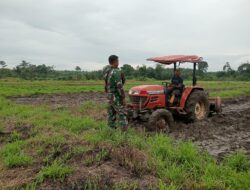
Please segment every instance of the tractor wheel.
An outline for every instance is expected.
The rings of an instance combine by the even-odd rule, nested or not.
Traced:
[[[169,133],[171,128],[173,127],[174,122],[172,114],[167,110],[163,109],[159,109],[155,111],[154,111],[150,117],[148,123],[148,129],[153,131]]]
[[[186,104],[185,109],[187,113],[187,120],[190,121],[197,121],[205,119],[208,116],[209,112],[209,103],[207,94],[203,91],[195,91],[191,93],[187,100]]]

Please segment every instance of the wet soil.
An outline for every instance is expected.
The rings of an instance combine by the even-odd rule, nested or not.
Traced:
[[[243,101],[234,101],[229,101],[223,105],[223,112],[220,114],[215,114],[207,119],[202,121],[188,124],[185,124],[181,122],[176,122],[176,127],[170,135],[178,139],[191,140],[200,147],[208,151],[212,155],[220,158],[226,155],[226,154],[241,150],[245,152],[248,155],[250,155],[250,100],[246,99]]]
[[[241,150],[245,152],[250,156],[250,95],[246,95],[238,98],[234,98],[223,100],[223,112],[220,114],[215,114],[207,119],[199,122],[191,123],[187,124],[180,121],[176,121],[176,126],[169,135],[177,139],[191,140],[196,144],[203,149],[207,150],[211,155],[218,157],[224,156],[226,154]],[[85,101],[106,102],[106,97],[105,93],[87,92],[82,93],[53,94],[47,95],[36,95],[28,97],[12,97],[11,99],[17,103],[38,105],[41,104],[48,104],[54,106],[62,105],[65,106],[79,105]]]
[[[107,98],[106,99],[106,94],[103,92],[83,92],[79,93],[66,93],[48,94],[34,95],[26,97],[11,97],[10,99],[14,101],[19,104],[30,104],[37,105],[41,104],[58,105],[70,106],[74,105],[78,105],[84,102],[89,101],[102,102],[106,102]]]

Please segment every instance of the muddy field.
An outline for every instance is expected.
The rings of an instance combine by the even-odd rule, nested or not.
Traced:
[[[242,150],[248,155],[250,155],[250,102],[246,96],[244,99],[234,100],[229,100],[223,104],[223,112],[220,114],[216,114],[203,121],[189,124],[185,124],[177,121],[177,126],[170,135],[176,138],[194,141],[194,143],[208,151],[212,155],[217,157],[221,157],[228,153],[231,153],[237,150]]]
[[[218,157],[224,156],[225,154],[233,152],[237,150],[243,150],[248,155],[250,155],[250,96],[246,96],[238,98],[225,100],[223,103],[223,111],[221,114],[215,115],[203,121],[199,122],[186,124],[177,120],[176,127],[169,135],[177,139],[191,140],[196,144],[203,149],[207,150],[211,155]],[[28,97],[14,97],[10,98],[17,103],[38,105],[43,104],[51,105],[52,107],[63,106],[70,106],[79,105],[84,102],[88,101],[105,102],[106,100],[106,95],[103,93],[86,92],[84,93],[53,94],[47,95],[36,95]]]
[[[66,93],[50,94],[34,95],[27,97],[11,97],[10,99],[16,102],[16,103],[25,104],[30,104],[37,105],[44,104],[54,106],[60,106],[58,105],[66,106],[79,105],[82,103],[87,101],[104,102],[106,101],[106,97],[105,93],[88,92],[84,92],[82,93]]]

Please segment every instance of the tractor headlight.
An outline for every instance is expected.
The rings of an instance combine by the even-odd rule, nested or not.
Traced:
[[[139,95],[140,93],[140,91],[133,90],[129,90],[129,94],[132,95]]]

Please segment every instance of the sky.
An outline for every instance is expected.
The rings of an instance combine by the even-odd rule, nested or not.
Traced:
[[[114,54],[119,55],[120,65],[124,64],[154,66],[155,64],[144,59],[150,57],[179,54],[202,56],[204,60],[208,62],[210,71],[222,70],[223,65],[228,61],[235,70],[242,63],[250,60],[250,0],[244,0],[125,0],[29,0],[0,0],[0,60],[5,61],[10,68],[15,66],[24,60],[36,65],[41,64],[52,65],[59,70],[70,70],[78,66],[85,70],[95,70],[100,69],[107,64],[108,56]]]

